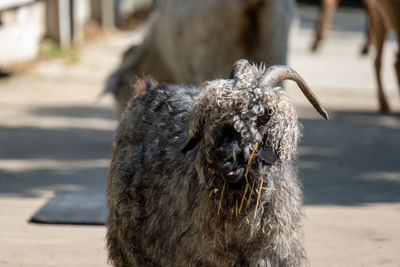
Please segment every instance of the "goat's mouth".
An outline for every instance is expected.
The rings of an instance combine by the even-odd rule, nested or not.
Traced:
[[[227,182],[232,184],[240,182],[243,178],[244,171],[244,167],[241,167],[239,166],[233,169],[228,172],[225,173],[224,176]]]

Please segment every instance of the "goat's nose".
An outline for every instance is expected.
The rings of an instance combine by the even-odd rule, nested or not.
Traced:
[[[230,162],[234,163],[236,160],[237,156],[237,152],[233,149],[228,150],[224,149],[220,148],[222,149],[217,149],[216,152],[217,159],[220,163],[220,164],[224,165],[225,163]]]
[[[227,160],[229,161],[225,161],[220,167],[222,172],[225,173],[229,172],[230,171],[234,168],[234,161],[233,161]]]

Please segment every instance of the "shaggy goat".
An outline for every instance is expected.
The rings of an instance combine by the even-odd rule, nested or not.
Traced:
[[[122,116],[113,145],[113,156],[107,186],[109,214],[107,222],[107,241],[110,259],[115,266],[301,266],[306,258],[302,244],[301,211],[302,193],[296,173],[296,153],[300,132],[296,113],[283,89],[273,86],[284,79],[295,80],[317,111],[327,119],[327,114],[301,77],[289,67],[275,66],[265,70],[249,64],[245,59],[234,63],[231,78],[204,82],[200,87],[185,85],[164,85],[148,90],[130,101]]]
[[[149,22],[149,28],[142,45],[133,47],[126,52],[118,69],[108,78],[105,91],[113,93],[117,103],[118,111],[122,112],[132,93],[131,85],[136,80],[135,75],[149,74],[159,81],[177,83],[199,83],[222,76],[229,72],[232,62],[244,58],[257,62],[264,62],[268,65],[285,64],[288,45],[288,34],[292,19],[295,17],[295,0],[210,0],[166,0],[158,3]]]

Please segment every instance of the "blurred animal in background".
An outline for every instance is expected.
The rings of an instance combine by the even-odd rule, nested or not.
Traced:
[[[371,37],[372,42],[376,48],[375,63],[374,61],[375,68],[375,72],[378,88],[378,96],[381,112],[389,112],[390,108],[385,96],[381,76],[381,67],[383,47],[389,30],[393,30],[397,38],[398,50],[396,54],[394,67],[396,72],[399,90],[400,90],[400,0],[364,0],[365,3],[369,10],[369,14]]]
[[[111,262],[116,266],[301,266],[307,261],[302,242],[301,210],[302,192],[297,173],[297,148],[300,136],[300,128],[295,110],[284,90],[274,85],[285,79],[294,80],[318,112],[327,119],[328,115],[303,79],[293,70],[285,66],[275,66],[268,69],[249,64],[245,59],[234,63],[230,78],[208,81],[199,86],[164,84],[154,88],[148,87],[143,93],[130,100],[121,118],[113,145],[112,159],[107,186],[107,193],[109,212],[107,223],[107,243]]]
[[[341,0],[320,0],[320,15],[315,32],[315,34],[311,49],[314,52],[318,50],[322,42],[325,37],[331,26],[334,15]],[[363,46],[361,53],[364,55],[368,53],[369,46],[371,42],[370,38],[369,27],[367,23],[366,30],[366,36],[367,36],[365,44]],[[365,4],[367,11],[368,13],[368,8]]]
[[[378,91],[379,109],[382,112],[389,112],[390,108],[384,92],[381,74],[382,56],[384,44],[389,30],[393,30],[397,37],[398,49],[396,56],[394,67],[396,72],[399,90],[400,90],[400,0],[363,0],[365,6],[368,14],[369,24],[368,38],[362,52],[367,54],[369,45],[373,44],[376,49],[374,64],[375,74],[377,82]],[[313,52],[318,49],[326,33],[329,28],[334,14],[340,0],[321,0],[321,13],[312,48]]]
[[[333,18],[334,15],[340,0],[321,0],[320,7],[320,15],[315,32],[315,35],[313,43],[311,48],[313,50],[311,51],[315,51],[319,48],[322,41],[324,39],[327,32],[330,29]]]
[[[119,114],[123,111],[127,101],[132,97],[132,86],[135,82],[137,76],[150,75],[160,82],[189,83],[197,84],[205,80],[225,76],[230,69],[231,63],[241,58],[245,58],[255,62],[265,62],[266,66],[286,63],[288,44],[288,35],[291,23],[295,13],[295,0],[201,0],[167,0],[158,2],[149,23],[149,29],[142,44],[130,48],[124,55],[121,63],[117,70],[108,78],[104,91],[113,93],[117,103]]]

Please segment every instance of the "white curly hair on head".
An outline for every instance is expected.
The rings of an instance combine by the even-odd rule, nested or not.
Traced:
[[[284,79],[291,79],[297,82],[305,95],[320,114],[327,119],[328,115],[304,81],[295,71],[285,66],[274,66],[265,71],[265,65],[258,66],[241,59],[234,64],[230,80],[216,80],[202,83],[204,90],[199,102],[194,109],[193,118],[196,122],[191,121],[190,134],[194,136],[202,124],[211,125],[215,122],[219,122],[222,118],[233,123],[235,130],[241,134],[242,143],[245,147],[245,155],[248,160],[256,143],[265,143],[279,153],[280,160],[290,160],[296,153],[296,149],[300,135],[300,130],[297,121],[297,115],[285,91],[280,87],[274,87],[274,85]]]

